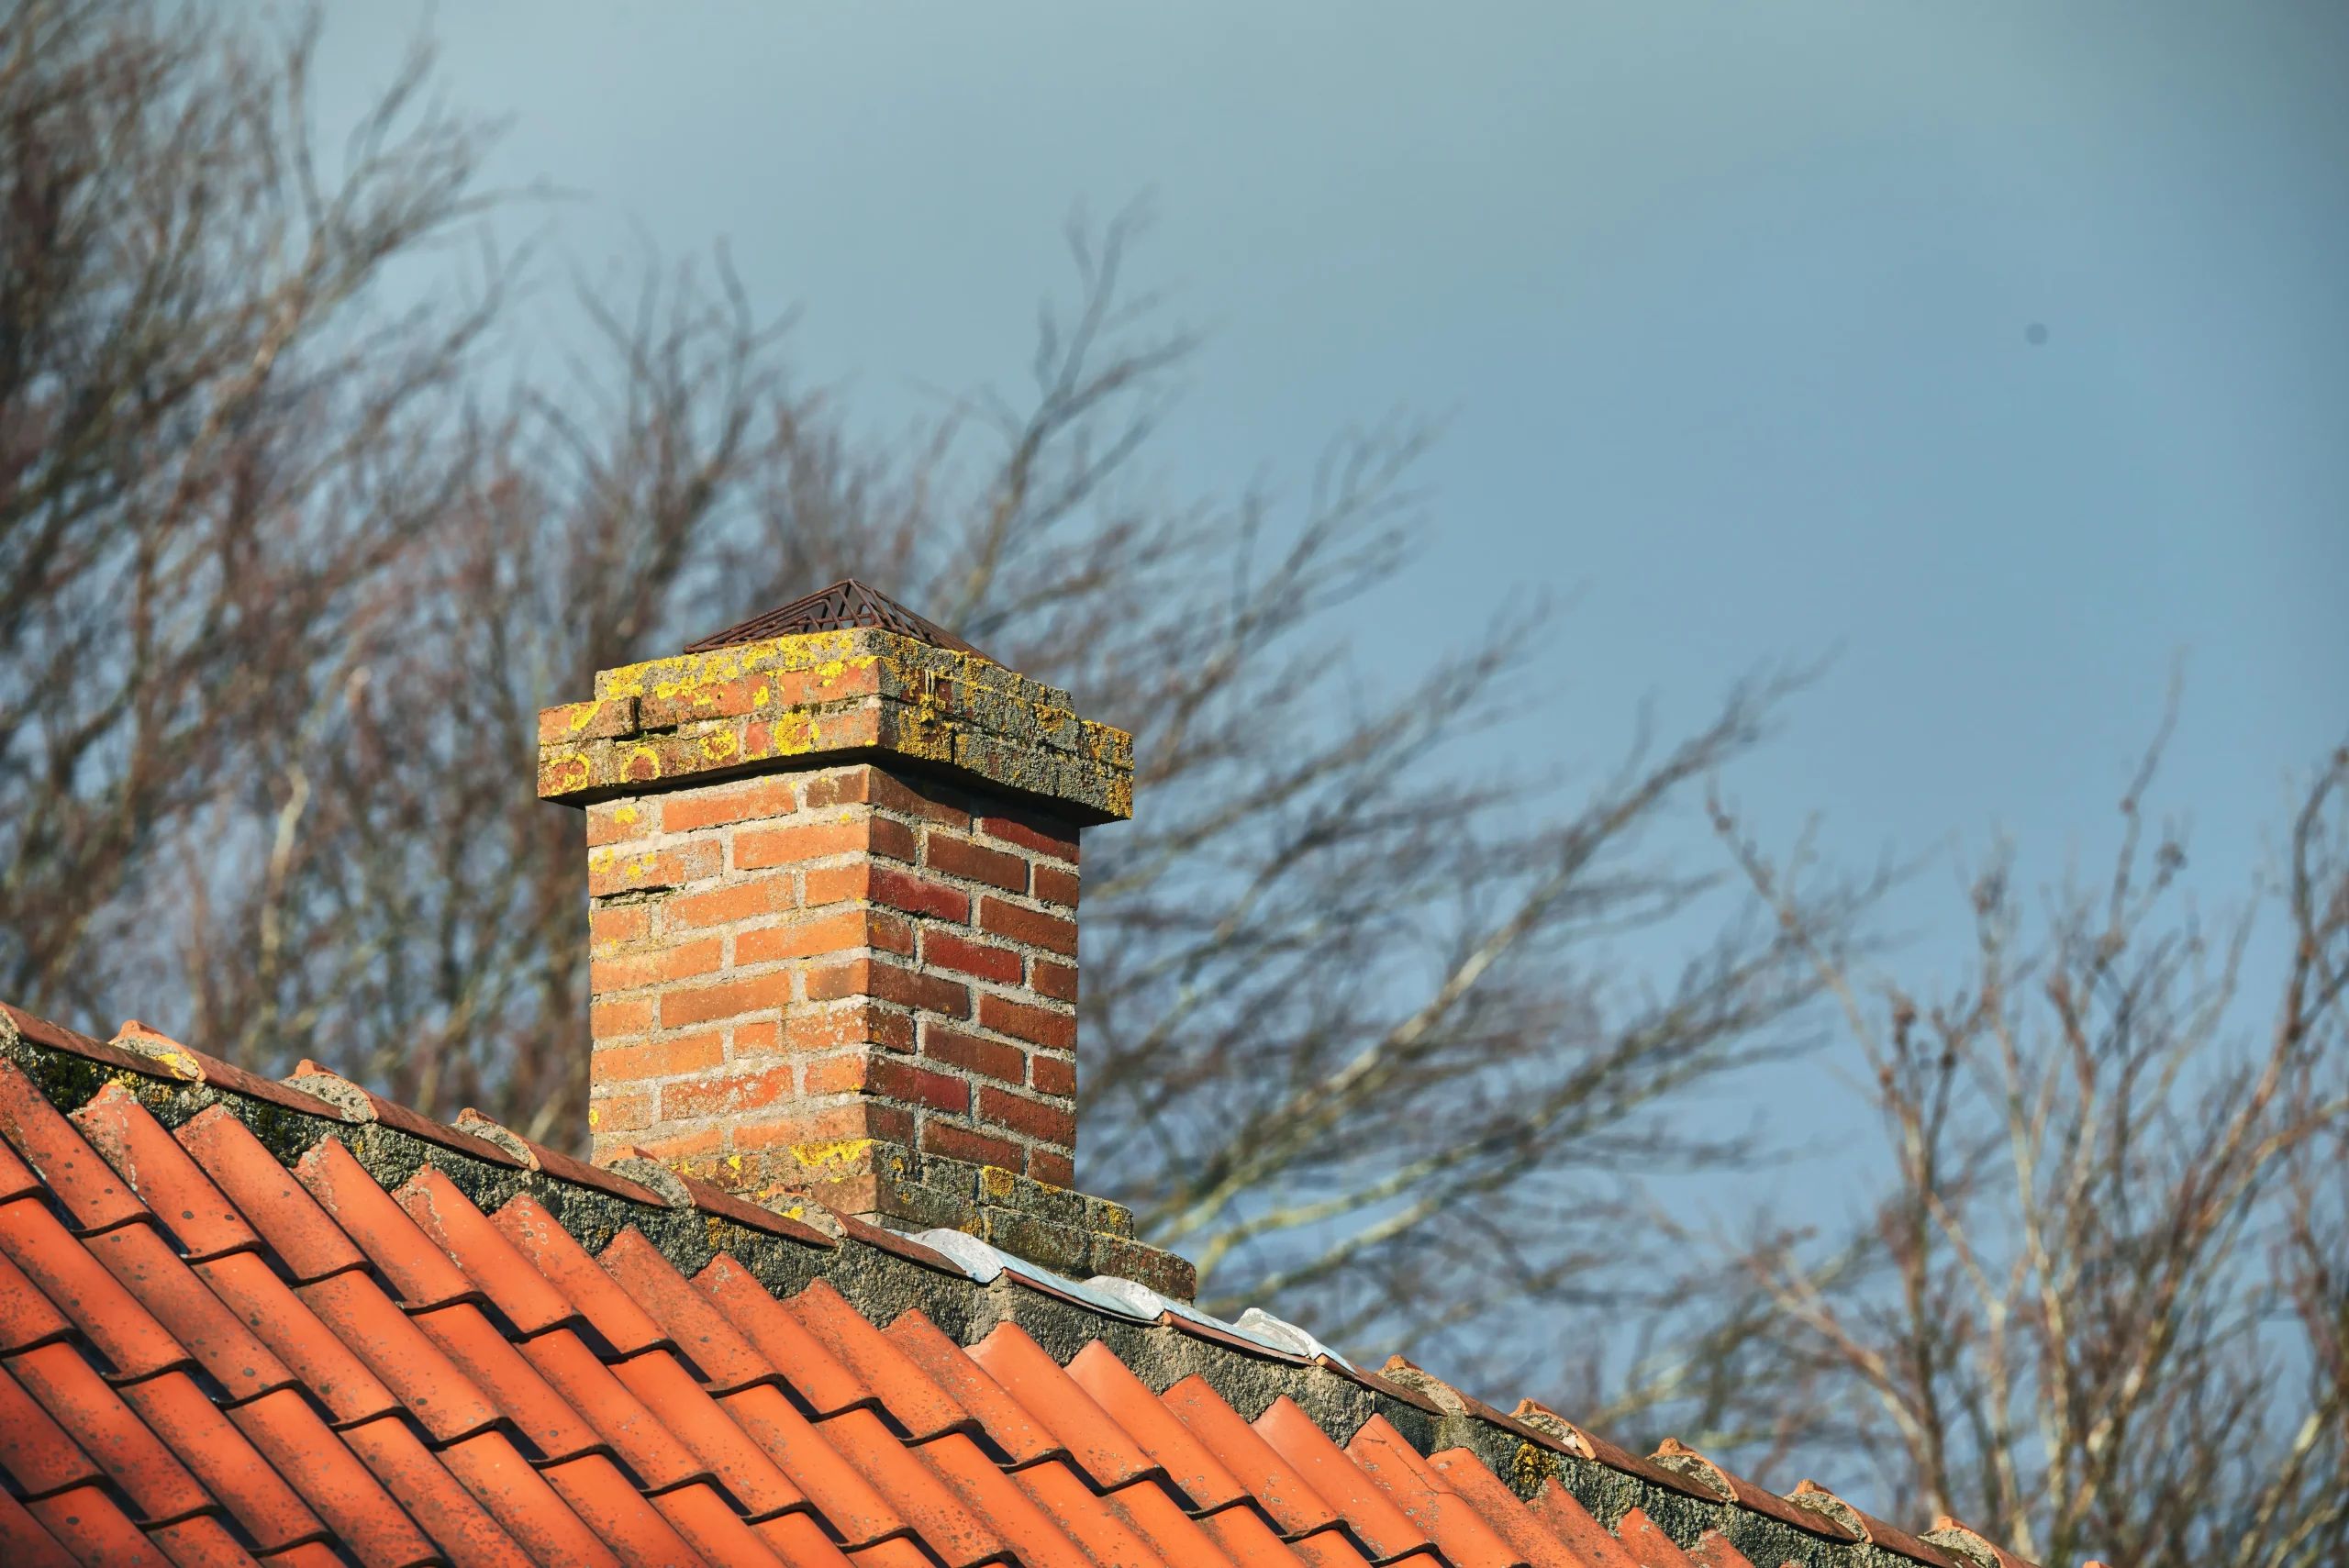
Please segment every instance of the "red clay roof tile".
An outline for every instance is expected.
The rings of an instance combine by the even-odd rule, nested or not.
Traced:
[[[1034,1419],[1064,1443],[1074,1462],[1099,1489],[1110,1490],[1143,1477],[1163,1473],[1157,1462],[1017,1324],[1005,1322],[967,1351]]]
[[[1061,1524],[1044,1510],[965,1433],[951,1432],[914,1451],[963,1505],[993,1526],[1027,1568],[1096,1568]]]
[[[439,1451],[438,1459],[512,1539],[540,1564],[576,1564],[580,1568],[620,1568],[619,1559],[519,1452],[503,1431],[489,1431],[450,1444]]]
[[[187,1373],[175,1372],[122,1388],[122,1396],[152,1432],[185,1462],[211,1497],[218,1501],[262,1552],[278,1551],[303,1540],[324,1538],[328,1529],[279,1473]]]
[[[1456,1494],[1469,1502],[1486,1524],[1490,1525],[1531,1568],[1593,1568],[1565,1546],[1472,1451],[1457,1447],[1428,1457],[1429,1467]]]
[[[457,1568],[532,1568],[529,1556],[424,1445],[405,1419],[391,1416],[350,1428],[341,1435],[353,1452]]]
[[[150,1225],[127,1225],[86,1240],[84,1245],[224,1389],[232,1402],[249,1399],[272,1389],[290,1386],[296,1381],[292,1372],[222,1303]]]
[[[617,1381],[723,1485],[753,1520],[805,1506],[806,1496],[741,1428],[732,1421],[669,1351],[654,1349],[609,1368]]]
[[[1422,1533],[1436,1543],[1452,1568],[1511,1568],[1528,1561],[1466,1501],[1451,1489],[1383,1416],[1375,1416],[1358,1430],[1343,1451]]]
[[[349,1271],[296,1288],[295,1295],[425,1426],[437,1440],[445,1442],[490,1427],[500,1419],[501,1412],[457,1363],[393,1301],[371,1273]]]
[[[28,1503],[27,1509],[83,1568],[172,1568],[167,1560],[101,1487],[92,1485]]]
[[[878,1404],[876,1393],[860,1384],[800,1320],[783,1307],[742,1263],[727,1254],[722,1254],[693,1278],[695,1284],[771,1363],[782,1370],[791,1388],[819,1419],[861,1404]]]
[[[781,1376],[776,1367],[636,1229],[623,1229],[594,1261],[655,1324],[657,1335],[678,1348],[710,1393],[722,1394]],[[553,1224],[535,1204],[524,1210],[525,1198],[516,1198],[498,1212],[499,1224]]]
[[[53,1422],[58,1433],[111,1478],[148,1523],[184,1517],[208,1506],[209,1500],[196,1480],[116,1392],[93,1372],[71,1345],[57,1342],[26,1353],[10,1363],[10,1373]]]
[[[69,1118],[141,1198],[192,1262],[260,1247],[260,1239],[181,1146],[126,1087],[113,1082]]]
[[[295,1166],[295,1173],[323,1208],[391,1284],[406,1310],[420,1311],[480,1296],[480,1292],[450,1258],[426,1235],[338,1139],[328,1138],[312,1148]]]
[[[1274,1380],[1339,1377],[1389,1411],[1427,1410],[1654,1485],[1798,1523],[1826,1542],[1863,1532],[1923,1568],[1954,1568],[1939,1550],[1835,1502],[1811,1514],[1678,1451],[1639,1461],[1532,1407],[1506,1418],[1405,1362],[1386,1378],[1325,1360],[1319,1371],[1264,1353],[1244,1337],[1179,1314],[1151,1329],[1118,1315],[1063,1369],[1001,1308],[1105,1309],[1083,1286],[1025,1272],[982,1288],[931,1249],[852,1220],[835,1279],[863,1281],[907,1259],[939,1273],[918,1291],[968,1291],[979,1344],[967,1350],[910,1308],[882,1331],[862,1314],[889,1295],[846,1296],[822,1277],[786,1302],[738,1259],[720,1255],[690,1282],[643,1230],[608,1231],[611,1198],[659,1202],[652,1191],[482,1123],[484,1137],[440,1126],[330,1076],[308,1075],[326,1099],[275,1087],[167,1040],[144,1056],[21,1022],[0,1056],[0,1559],[244,1563],[283,1568],[770,1563],[807,1568],[1752,1568],[1717,1530],[1684,1551],[1635,1508],[1611,1535],[1551,1477],[1530,1507],[1468,1447],[1422,1458],[1384,1417],[1349,1421],[1344,1450],[1286,1396],[1250,1425],[1196,1374],[1156,1396],[1110,1345],[1161,1332],[1212,1367],[1230,1345]],[[173,1112],[114,1082],[66,1117],[23,1064],[25,1050],[52,1050],[228,1097],[167,1132]],[[661,1193],[793,1245],[829,1240],[729,1195],[662,1174]],[[407,1136],[435,1150],[395,1195],[325,1127],[355,1121],[395,1160]],[[494,1217],[475,1207],[485,1175],[505,1202]]]
[[[1013,1473],[1015,1484],[1102,1568],[1186,1568],[1181,1564],[1168,1565],[1150,1541],[1119,1513],[1106,1507],[1072,1463],[1054,1460]]]
[[[621,1356],[633,1355],[668,1340],[668,1334],[596,1262],[536,1199],[522,1194],[502,1206],[494,1220],[483,1220],[507,1246],[517,1262],[527,1259],[524,1268],[575,1316],[579,1315]],[[522,1327],[524,1334],[537,1332],[535,1328]]]
[[[1172,1385],[1160,1399],[1251,1494],[1286,1539],[1294,1540],[1341,1522],[1341,1514],[1317,1493],[1304,1475],[1226,1403],[1201,1376],[1195,1375]]]
[[[0,1207],[0,1253],[15,1263],[53,1307],[60,1309],[106,1358],[117,1373],[128,1379],[149,1376],[171,1367],[193,1363],[193,1358],[111,1273],[62,1227],[39,1198],[28,1197]]]
[[[297,1283],[307,1283],[364,1265],[364,1256],[286,1167],[279,1162],[250,1130],[223,1106],[215,1105],[177,1129],[174,1138],[265,1241],[273,1254]]]
[[[1613,1535],[1609,1534],[1553,1476],[1548,1476],[1528,1508],[1589,1568],[1639,1568],[1631,1556]]]
[[[195,1272],[227,1308],[262,1340],[328,1410],[338,1426],[397,1411],[399,1402],[365,1365],[273,1271],[265,1259],[254,1252],[237,1252],[195,1265]]]
[[[102,1473],[95,1462],[0,1362],[0,1472],[21,1496],[37,1496],[99,1480]]]
[[[1063,1445],[1041,1425],[960,1347],[918,1309],[907,1308],[883,1333],[978,1422],[985,1436],[1014,1468],[1068,1452]]]
[[[0,1132],[27,1166],[37,1173],[82,1233],[98,1231],[146,1216],[147,1208],[118,1173],[99,1155],[16,1063],[0,1060]]]
[[[976,1429],[975,1419],[827,1283],[819,1280],[784,1305],[860,1384],[879,1396],[881,1407],[914,1443],[920,1443],[949,1430]]]
[[[550,1278],[529,1263],[504,1231],[493,1223],[436,1167],[425,1166],[393,1195],[419,1229],[447,1254],[474,1288],[482,1293],[521,1335],[528,1336],[579,1318],[579,1311]]]
[[[823,1422],[818,1429],[823,1440],[851,1463],[910,1526],[924,1546],[948,1568],[967,1568],[999,1555],[1007,1549],[1002,1538],[958,1501],[938,1478],[897,1440],[871,1408],[848,1410]]]
[[[1177,1486],[1196,1511],[1211,1511],[1244,1500],[1249,1496],[1243,1486],[1101,1340],[1089,1342],[1067,1365],[1066,1372]]]
[[[5,1489],[0,1489],[0,1560],[20,1568],[80,1568],[73,1559],[25,1506]]]
[[[1333,1509],[1338,1510],[1374,1562],[1390,1562],[1430,1545],[1429,1539],[1293,1400],[1283,1395],[1252,1425]]]

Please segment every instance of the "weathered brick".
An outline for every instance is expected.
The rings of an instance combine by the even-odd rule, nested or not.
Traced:
[[[737,871],[750,871],[864,851],[869,839],[866,821],[852,818],[835,818],[768,828],[739,828],[733,836],[733,865]]]
[[[1063,1051],[1074,1051],[1076,1038],[1076,1019],[1073,1015],[1055,1013],[1041,1007],[1024,1005],[993,994],[981,994],[977,1017],[982,1027],[1037,1044]]]
[[[1064,955],[1074,955],[1077,944],[1077,929],[1074,921],[1030,909],[990,895],[983,900],[978,923],[984,930]]]
[[[865,1087],[871,1065],[875,1059],[869,1051],[854,1051],[834,1055],[817,1057],[804,1062],[801,1070],[801,1090],[807,1095],[820,1095],[858,1092]]]
[[[599,803],[586,807],[587,843],[591,849],[648,839],[662,831],[658,802],[640,799]]]
[[[968,921],[971,906],[967,895],[912,873],[867,862],[843,866],[811,870],[806,873],[806,902],[811,906],[849,900],[864,900],[905,911],[958,922]]]
[[[591,1134],[599,1139],[640,1130],[652,1125],[652,1096],[648,1091],[617,1091],[598,1092],[591,1101],[588,1115]]]
[[[639,1081],[705,1071],[722,1063],[724,1057],[722,1037],[713,1032],[596,1050],[591,1068],[596,1082]]]
[[[919,1049],[923,1056],[1017,1085],[1022,1083],[1027,1063],[1026,1054],[1015,1046],[952,1029],[931,1022],[921,1029]]]
[[[637,704],[634,698],[624,697],[564,705],[540,710],[539,735],[540,746],[580,742],[625,735],[637,728]]]
[[[919,840],[915,829],[892,818],[876,816],[869,818],[869,852],[912,865],[918,860]]]
[[[807,972],[806,995],[811,1003],[862,995],[954,1018],[967,1017],[970,1006],[967,987],[874,960],[862,959]]]
[[[773,1054],[780,1049],[781,1029],[778,1021],[736,1023],[731,1029],[731,1051],[736,1057]]]
[[[1078,969],[1074,966],[1039,958],[1030,961],[1029,975],[1029,986],[1041,995],[1073,1004],[1078,1000]]]
[[[971,1104],[971,1085],[966,1079],[923,1068],[897,1057],[874,1057],[868,1062],[866,1090],[897,1103],[919,1105],[936,1110],[956,1113],[966,1111]]]
[[[650,906],[639,904],[591,910],[591,946],[596,952],[609,952],[626,944],[647,939],[651,927]]]
[[[1078,828],[1040,813],[1018,816],[999,813],[986,815],[977,821],[979,832],[1038,853],[1049,855],[1073,864],[1080,862]]]
[[[871,1042],[894,1051],[911,1051],[915,1045],[915,1029],[910,1015],[861,1000],[857,1005],[796,1009],[783,1020],[783,1048],[795,1051],[818,1051]]]
[[[607,897],[618,894],[674,888],[718,874],[718,847],[715,842],[685,844],[670,849],[637,854],[621,854],[607,849],[591,852],[589,887],[590,897]]]
[[[721,887],[673,898],[664,905],[664,915],[671,925],[691,928],[707,928],[788,912],[799,905],[793,877],[787,874],[773,874]]]
[[[933,786],[925,790],[871,764],[862,764],[831,773],[819,774],[808,783],[806,797],[810,808],[846,804],[863,804],[966,829],[971,816]]]
[[[1039,1053],[1030,1060],[1030,1083],[1039,1093],[1073,1098],[1076,1091],[1076,1072],[1074,1061],[1066,1058]]]
[[[1073,1187],[1076,1182],[1073,1158],[1068,1154],[1056,1150],[1035,1148],[1029,1151],[1028,1173],[1032,1179],[1063,1187]],[[1102,1241],[1097,1237],[1095,1244],[1097,1252]]]
[[[687,791],[663,799],[662,817],[667,830],[680,832],[793,815],[798,808],[798,780],[790,775],[758,778],[736,784]]]
[[[1018,1171],[1026,1165],[1023,1147],[1011,1140],[995,1137],[940,1120],[927,1120],[920,1126],[920,1150],[974,1163],[996,1165]]]
[[[1028,1137],[1073,1149],[1076,1131],[1074,1109],[1063,1102],[1050,1102],[1031,1098],[992,1086],[981,1086],[975,1113],[981,1119],[1008,1128]]]
[[[910,1146],[915,1136],[914,1113],[869,1097],[818,1109],[803,1116],[750,1119],[733,1125],[730,1135],[735,1147],[744,1150],[785,1148],[800,1144],[828,1142],[849,1138],[870,1137]]]
[[[660,994],[660,1015],[665,1027],[681,1027],[784,1006],[792,1000],[792,977],[789,972],[780,972],[708,985],[669,990]]]
[[[652,1027],[654,1002],[651,996],[632,999],[593,1003],[590,1012],[591,1039],[599,1041],[648,1032]]]
[[[987,848],[935,830],[926,835],[927,862],[930,870],[972,881],[979,882],[1011,892],[1024,894],[1028,888],[1028,862],[1022,856]]]
[[[1079,903],[1080,879],[1076,874],[1053,865],[1040,864],[1034,867],[1032,874],[1032,892],[1037,900],[1073,908]]]
[[[710,1076],[664,1084],[660,1091],[660,1109],[664,1120],[691,1120],[720,1116],[734,1116],[788,1098],[796,1093],[796,1073],[786,1064],[718,1076]]]
[[[929,966],[1016,985],[1021,979],[1023,965],[1021,955],[1015,951],[966,940],[945,930],[930,929],[921,935],[921,960]]]
[[[724,942],[720,940],[711,939],[678,946],[591,962],[590,991],[598,995],[702,976],[718,971],[724,964]]]
[[[723,1129],[702,1129],[685,1132],[668,1132],[645,1139],[638,1146],[643,1153],[662,1163],[684,1164],[718,1152],[725,1147],[726,1134]]]
[[[852,910],[776,927],[763,927],[739,933],[735,939],[735,964],[741,966],[844,951],[877,944],[869,942],[873,911]],[[905,937],[910,938],[910,931],[896,922]]]

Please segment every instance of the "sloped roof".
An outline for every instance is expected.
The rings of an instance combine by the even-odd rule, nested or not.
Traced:
[[[1120,1281],[1063,1281],[957,1235],[915,1240],[845,1219],[815,1228],[651,1169],[642,1185],[481,1124],[476,1134],[439,1124],[322,1072],[278,1084],[154,1038],[128,1051],[0,1008],[0,1560],[11,1564],[513,1565],[790,1564],[790,1568],[1774,1568],[1782,1562],[1854,1568],[2000,1562],[1970,1535],[1920,1541],[1831,1497],[1777,1499],[1675,1445],[1641,1461],[1530,1405],[1506,1417],[1400,1362],[1366,1373],[1275,1318],[1224,1324]]]

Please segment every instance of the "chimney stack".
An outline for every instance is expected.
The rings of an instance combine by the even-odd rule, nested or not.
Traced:
[[[809,1200],[911,1230],[948,1225],[1055,1268],[1118,1273],[1187,1297],[1188,1264],[1135,1243],[1123,1208],[1074,1193],[1079,828],[1131,816],[1130,737],[1075,716],[1069,695],[1007,670],[951,634],[852,580],[694,644],[682,655],[597,673],[595,698],[540,714],[540,796],[585,809],[592,946],[590,1127],[598,1161],[637,1153],[781,1209]]]

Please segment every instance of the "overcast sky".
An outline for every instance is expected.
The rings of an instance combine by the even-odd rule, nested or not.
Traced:
[[[1759,3],[917,5],[732,0],[465,0],[434,18],[453,100],[514,117],[492,176],[573,187],[551,243],[590,266],[649,236],[674,254],[725,241],[762,307],[801,306],[800,363],[882,423],[920,406],[919,386],[1019,382],[1040,295],[1065,280],[1059,230],[1075,201],[1105,212],[1148,190],[1161,217],[1140,267],[1214,337],[1157,460],[1174,489],[1229,492],[1262,473],[1298,486],[1330,433],[1402,408],[1449,419],[1426,472],[1439,532],[1408,588],[1361,607],[1356,635],[1376,666],[1396,617],[1472,623],[1499,594],[1544,588],[1571,602],[1548,654],[1557,704],[1520,743],[1543,763],[1601,763],[1622,745],[1642,696],[1687,719],[1756,659],[1842,651],[1781,744],[1737,781],[1741,797],[1782,834],[1820,811],[1829,846],[1853,860],[2014,834],[2034,878],[2108,844],[2131,760],[2156,724],[2172,656],[2187,653],[2188,706],[2161,799],[2193,814],[2196,880],[2212,900],[2234,896],[2287,807],[2286,781],[2349,731],[2349,8],[2332,4]],[[331,8],[320,83],[328,125],[387,79],[421,6],[346,0]],[[1903,906],[1954,971],[1958,906],[1947,856]]]

